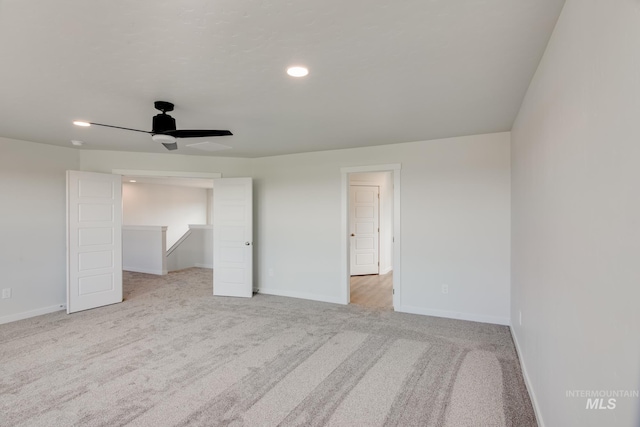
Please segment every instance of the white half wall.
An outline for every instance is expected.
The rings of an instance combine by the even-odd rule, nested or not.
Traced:
[[[123,185],[123,224],[133,226],[166,226],[167,248],[169,248],[189,230],[189,224],[206,224],[208,211],[207,204],[208,199],[207,189],[179,186],[142,183],[125,183]]]
[[[22,141],[0,138],[0,241],[0,289],[11,288],[11,299],[0,299],[0,324],[62,309],[66,306],[66,191],[66,170],[78,169],[79,165],[77,150]]]
[[[640,426],[640,400],[636,398],[616,398],[615,409],[586,409],[587,397],[567,397],[567,392],[578,390],[605,392],[640,389],[640,207],[640,3],[631,0],[609,1],[567,0],[543,59],[529,89],[513,129],[513,205],[512,324],[527,381],[542,426]],[[605,395],[605,408],[610,396]]]
[[[258,289],[262,292],[337,302],[341,301],[341,167],[402,163],[402,214],[401,218],[402,240],[402,311],[505,324],[509,323],[510,244],[510,133],[494,134],[363,148],[262,158],[255,161],[257,243],[256,248]],[[441,293],[442,284],[449,284],[449,294]]]
[[[125,226],[122,227],[122,250],[123,254],[122,267],[123,271],[128,271],[159,275],[165,275],[168,273],[166,251],[166,235],[167,227],[159,226]]]

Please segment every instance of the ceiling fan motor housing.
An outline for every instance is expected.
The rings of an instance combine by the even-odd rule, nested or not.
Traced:
[[[176,130],[176,123],[174,118],[164,113],[158,114],[153,117],[152,133],[161,133],[169,131],[173,131]]]

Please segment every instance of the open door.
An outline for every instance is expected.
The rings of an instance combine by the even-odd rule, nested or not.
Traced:
[[[122,216],[122,198],[121,177],[116,175],[74,171],[67,171],[67,313],[71,313],[116,303],[122,302],[122,243],[121,238]]]
[[[252,202],[252,178],[221,178],[214,179],[213,194],[213,249],[214,255],[213,294],[219,296],[252,297],[253,293],[253,283],[252,260],[253,240],[252,223],[253,219]]]

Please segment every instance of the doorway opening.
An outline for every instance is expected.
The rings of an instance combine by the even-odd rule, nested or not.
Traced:
[[[75,312],[123,302],[122,266],[122,176],[137,177],[170,177],[214,179],[213,204],[213,294],[221,296],[251,296],[253,291],[252,256],[252,227],[253,219],[251,178],[221,178],[221,174],[180,172],[113,170],[111,174],[68,170],[67,175],[67,254],[67,314]],[[160,226],[160,231],[165,233],[166,227]]]
[[[131,171],[113,170],[114,174],[122,176],[123,223],[122,230],[123,270],[127,271],[161,275],[191,267],[213,269],[212,203],[214,178],[218,178],[221,174],[153,171]]]
[[[350,193],[349,198],[350,276],[350,303],[380,309],[392,309],[393,305],[392,296],[393,291],[392,276],[392,236],[393,212],[392,208],[393,198],[393,188],[391,172],[370,172],[368,173],[353,173],[349,175]]]
[[[342,168],[342,244],[343,302],[347,304],[351,303],[379,309],[399,309],[401,290],[400,229],[400,165],[396,164]]]
[[[210,252],[205,250],[205,256],[211,263],[213,270],[213,296],[251,297],[253,292],[253,186],[251,177],[233,178],[223,178],[221,173],[153,171],[143,170],[112,170],[112,174],[134,178],[139,177],[150,178],[161,178],[173,180],[184,179],[196,180],[201,183],[213,183],[207,202],[208,209],[207,216],[211,224],[213,237]],[[205,259],[204,264],[209,263]]]

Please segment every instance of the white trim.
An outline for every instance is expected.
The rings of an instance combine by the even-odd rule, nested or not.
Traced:
[[[71,262],[70,255],[70,235],[69,231],[70,227],[70,211],[69,206],[70,194],[69,189],[70,171],[67,169],[65,177],[65,262],[66,260],[65,268],[66,272],[65,293],[65,302],[64,306],[66,310],[70,303],[70,294],[69,290],[70,284],[70,266]]]
[[[0,317],[0,324],[3,324],[21,320],[42,315],[64,310],[66,309],[66,304],[59,304],[53,306],[45,307],[38,309],[28,311]]]
[[[271,288],[260,288],[256,291],[261,294],[279,296],[310,300],[321,302],[331,303],[338,304],[342,304],[342,300],[340,298],[332,297],[324,295],[313,294],[301,292],[282,290]]]
[[[134,225],[123,225],[122,228],[123,230],[140,231],[166,231],[168,227],[166,226],[154,226]]]
[[[344,167],[341,168],[341,172],[346,173],[373,172],[377,172],[392,171],[401,170],[401,163],[395,163],[393,164],[371,165],[364,166]]]
[[[390,273],[392,270],[393,272],[393,267],[391,266],[384,269],[381,269],[379,272],[380,275],[382,275]]]
[[[213,225],[208,225],[190,224],[188,225],[189,229],[200,229],[213,230]]]
[[[133,267],[123,266],[122,269],[124,271],[142,273],[156,275],[165,275],[169,274],[167,270],[162,270],[148,269]]]
[[[143,170],[116,169],[112,169],[112,174],[119,175],[143,177],[173,177],[194,178],[213,179],[222,177],[221,173],[194,172],[174,171]]]
[[[490,316],[459,312],[440,310],[430,309],[412,306],[402,305],[399,310],[396,311],[413,314],[417,314],[438,317],[462,320],[471,321],[494,324],[509,326],[510,322],[509,318],[504,317]]]
[[[341,234],[340,238],[341,250],[341,279],[342,283],[340,287],[342,289],[341,304],[349,305],[350,299],[350,250],[348,237],[349,211],[349,192],[350,188],[349,177],[349,172],[341,168]]]
[[[394,291],[393,298],[394,309],[398,309],[400,307],[402,299],[401,298],[402,289],[401,284],[401,266],[402,264],[401,251],[401,180],[400,165],[398,163],[398,168],[394,170],[393,176],[394,182],[393,194],[394,200],[394,205],[393,222],[394,220],[392,241],[393,243],[393,259],[391,263],[394,269],[393,282],[393,287]]]
[[[541,413],[536,395],[532,386],[528,372],[526,366],[522,357],[522,353],[518,342],[517,337],[512,327],[510,327],[511,336],[515,345],[517,356],[521,367],[526,388],[531,398],[532,404],[537,421],[538,427],[546,427]]]
[[[202,268],[213,269],[213,264],[205,264],[195,263],[194,267]]]
[[[363,172],[393,172],[393,181],[394,185],[393,192],[394,201],[393,208],[393,261],[392,263],[394,271],[393,280],[393,287],[394,291],[393,300],[394,310],[400,311],[401,291],[401,190],[401,164],[388,164],[350,167],[341,167],[341,234],[340,238],[341,246],[341,285],[342,293],[339,299],[341,304],[349,304],[350,300],[349,249],[348,223],[349,221],[349,174]]]
[[[189,228],[171,247],[167,250],[166,251],[166,257],[167,257],[173,253],[192,233],[191,228]]]

